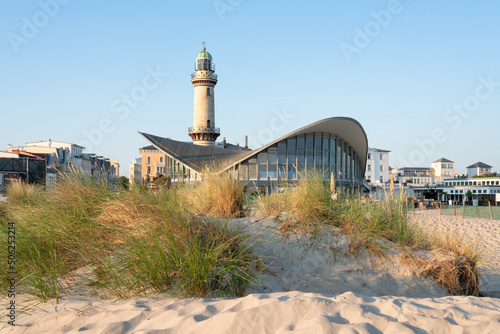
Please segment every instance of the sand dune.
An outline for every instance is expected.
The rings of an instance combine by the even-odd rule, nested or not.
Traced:
[[[44,303],[17,317],[17,327],[4,326],[1,333],[252,333],[500,333],[500,298],[450,297],[443,289],[427,279],[416,277],[399,261],[400,251],[393,247],[385,260],[364,251],[355,257],[346,252],[347,238],[334,228],[320,232],[313,243],[309,238],[295,234],[283,234],[277,230],[278,223],[269,218],[250,217],[231,221],[241,225],[256,235],[259,241],[254,245],[254,251],[263,256],[268,265],[257,282],[251,286],[246,297],[230,299],[176,299],[161,295],[115,301],[71,293],[62,297],[60,304]],[[500,291],[498,281],[499,270],[500,238],[497,221],[463,219],[454,217],[440,217],[437,211],[424,211],[416,214],[413,221],[426,224],[429,228],[445,230],[453,228],[471,238],[481,237],[480,248],[488,252],[488,263],[483,269],[490,283],[484,286],[487,292],[493,295]],[[0,314],[5,320],[5,309]]]
[[[252,294],[242,298],[217,300],[205,299],[191,299],[179,300],[156,298],[141,298],[114,302],[110,301],[68,300],[56,305],[45,305],[35,315],[23,317],[21,322],[29,326],[19,326],[7,333],[142,333],[286,333],[292,331],[298,333],[470,333],[497,333],[500,326],[500,300],[492,298],[462,297],[424,298],[380,297],[369,297],[349,292],[333,297],[321,294],[292,291],[282,293]]]

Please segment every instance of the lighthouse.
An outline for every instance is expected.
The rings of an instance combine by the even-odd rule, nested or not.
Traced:
[[[195,71],[191,76],[191,82],[194,87],[194,106],[193,127],[188,129],[188,134],[192,139],[194,144],[204,146],[214,146],[217,138],[220,134],[220,129],[215,127],[215,116],[214,93],[214,88],[218,81],[215,72],[215,66],[211,55],[204,46],[203,49],[197,56],[195,64]]]

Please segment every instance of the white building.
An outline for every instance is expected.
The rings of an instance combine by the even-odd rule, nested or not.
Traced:
[[[52,141],[50,138],[46,141],[34,142],[30,142],[26,143],[26,146],[33,147],[49,147],[62,148],[67,152],[69,153],[71,157],[77,157],[82,155],[83,151],[85,148],[81,146],[75,144],[56,141]]]
[[[394,177],[394,180],[400,183],[412,183],[415,187],[424,186],[429,186],[434,185],[435,181],[435,171],[433,168],[425,167],[402,167],[400,168],[395,168],[391,171]]]
[[[9,146],[8,148],[9,152],[16,151],[18,150],[47,157],[48,169],[55,167],[59,168],[63,171],[69,171],[73,167],[77,167],[87,173],[92,173],[92,165],[90,159],[83,154],[84,147],[75,144],[63,142],[48,140],[47,141],[33,142],[29,142],[23,146],[15,147]]]
[[[493,167],[482,162],[478,162],[474,164],[467,167],[467,178],[471,178],[475,176],[479,176],[487,174],[491,174],[491,168]]]
[[[434,184],[431,184],[431,185],[443,183],[445,179],[449,179],[454,177],[454,171],[455,163],[452,161],[443,157],[444,158],[442,158],[431,163],[431,168],[435,169],[434,170]]]
[[[142,158],[136,158],[138,159],[133,159],[132,163],[129,164],[129,181],[132,185],[135,181],[137,183],[142,181]]]
[[[372,148],[368,148],[367,163],[365,173],[365,179],[373,184],[382,184],[388,181],[390,176],[389,165],[389,151],[380,149]]]
[[[57,171],[67,172],[71,172],[75,169],[80,170],[81,172],[90,174],[96,177],[105,177],[109,182],[118,178],[118,171],[119,165],[116,160],[110,161],[110,159],[91,153],[83,153],[84,147],[76,144],[49,140],[45,141],[33,142],[26,143],[26,145],[17,147],[8,146],[8,151],[13,153],[20,152],[27,152],[45,158],[47,162],[46,177],[46,186],[52,186],[56,184],[58,178]]]
[[[436,188],[440,191],[444,191],[447,193],[446,198],[447,199],[460,202],[464,200],[469,200],[476,199],[479,201],[495,201],[496,194],[500,194],[500,177],[483,177],[479,178],[458,179],[448,179],[444,180],[444,184]],[[465,195],[470,191],[472,198]]]
[[[401,183],[411,183],[416,187],[428,187],[443,183],[445,179],[453,178],[455,163],[452,161],[443,157],[431,163],[431,167],[404,167],[396,168],[391,171],[395,179]]]

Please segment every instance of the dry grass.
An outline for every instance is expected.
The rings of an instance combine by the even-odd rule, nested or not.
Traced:
[[[413,253],[407,252],[401,256],[401,262],[407,265],[416,275],[424,277],[430,277],[437,283],[445,288],[451,295],[465,295],[480,296],[480,276],[478,270],[478,264],[476,260],[472,259],[452,253],[438,252],[435,259],[427,260],[422,260]]]
[[[282,193],[277,193],[270,195],[259,195],[256,199],[256,210],[260,215],[269,216],[274,216],[276,217],[287,211],[289,207],[288,203],[289,201],[289,195],[286,191]]]
[[[204,172],[203,179],[199,184],[191,185],[187,185],[180,189],[180,194],[185,200],[195,214],[223,218],[233,218],[242,216],[243,212],[244,184],[236,180],[230,172],[227,172],[218,174],[209,172]]]
[[[340,195],[336,200],[332,200],[330,190],[322,175],[311,173],[304,175],[295,190],[290,190],[285,194],[274,194],[262,197],[258,206],[262,214],[270,213],[278,217],[281,231],[286,235],[296,232],[307,233],[314,237],[321,226],[330,225],[340,227],[349,240],[348,251],[355,255],[365,249],[383,258],[388,248],[398,246],[406,250],[406,254],[413,254],[412,250],[422,249],[446,252],[449,256],[443,259],[430,261],[406,258],[401,260],[410,265],[416,274],[431,277],[438,283],[447,288],[450,293],[477,295],[480,281],[477,268],[480,257],[477,251],[477,243],[469,243],[459,236],[447,234],[430,234],[422,227],[410,223],[410,218],[404,192],[399,192],[399,197],[387,192],[382,200],[360,200],[358,195],[345,195],[340,189]]]
[[[210,295],[234,296],[243,294],[248,284],[256,275],[256,259],[249,250],[246,234],[237,229],[219,222],[206,220],[201,223],[192,219],[193,214],[206,211],[214,215],[221,212],[225,216],[239,215],[243,190],[238,183],[231,183],[226,176],[212,179],[198,187],[162,188],[151,192],[138,185],[131,190],[119,193],[103,180],[96,180],[87,175],[72,174],[63,176],[54,190],[47,191],[23,184],[17,184],[10,188],[8,202],[3,204],[0,219],[0,237],[6,239],[8,221],[15,221],[18,235],[16,248],[18,264],[19,291],[33,294],[43,300],[58,298],[61,293],[67,292],[68,286],[61,281],[78,268],[94,268],[79,280],[77,284],[90,283],[95,288],[101,288],[112,292],[114,296],[125,297],[152,292],[163,292],[169,290],[182,296],[195,296],[202,297]],[[186,204],[188,198],[197,198],[203,194],[211,194],[211,203]],[[231,200],[217,205],[226,195]],[[188,190],[194,191],[196,195],[188,196]],[[0,275],[5,275],[5,268],[0,268]],[[2,280],[0,286],[4,287],[6,281]]]

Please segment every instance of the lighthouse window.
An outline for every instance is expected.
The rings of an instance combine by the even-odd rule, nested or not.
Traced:
[[[207,127],[210,128],[210,124],[211,126],[210,121],[210,120],[207,120]]]
[[[210,88],[207,88],[207,95],[210,96],[211,95]]]

